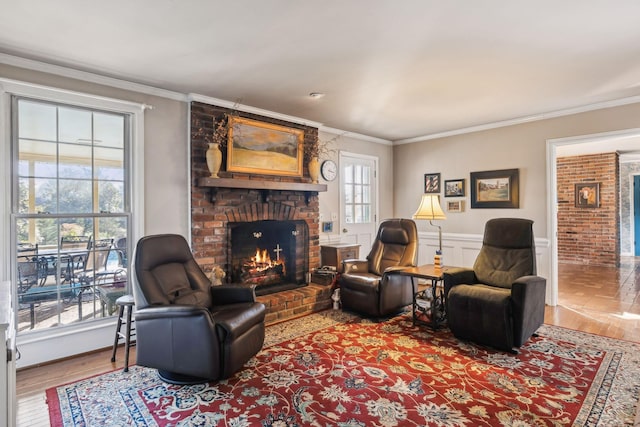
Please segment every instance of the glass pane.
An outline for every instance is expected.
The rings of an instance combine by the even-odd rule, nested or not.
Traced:
[[[90,111],[71,108],[59,107],[59,142],[65,142],[87,144],[92,144],[92,114]]]
[[[18,100],[18,126],[19,138],[26,138],[39,139],[53,141],[57,141],[56,122],[56,106],[25,100]]]
[[[363,205],[363,214],[362,221],[363,223],[367,223],[371,222],[371,216],[370,212],[371,208],[370,205]]]
[[[353,203],[353,185],[351,184],[346,184],[344,187],[344,191],[345,191],[344,195],[345,199],[345,203],[350,204],[348,203]]]
[[[355,183],[359,183],[358,184],[362,183],[362,166],[360,165],[355,165],[354,176]]]
[[[59,176],[62,178],[81,178],[90,179],[92,176],[92,150],[90,146],[82,146],[67,144],[59,144],[59,151],[60,158],[59,169]]]
[[[362,187],[362,202],[367,204],[371,203],[370,193],[371,191],[371,187],[367,185],[363,186]]]
[[[20,191],[18,204],[20,213],[57,213],[57,195],[56,180],[48,178],[20,178],[19,183]]]
[[[113,149],[96,147],[94,150],[95,161],[94,166],[96,170],[96,178],[100,179],[115,180],[124,180],[124,150],[120,149]]]
[[[345,174],[345,183],[353,183],[353,166],[351,165],[345,166],[345,170],[344,168]]]
[[[363,181],[362,179],[363,184],[370,184],[371,172],[371,168],[367,166],[363,166],[362,168],[363,176]]]
[[[29,241],[35,238],[35,242],[37,242],[40,250],[51,249],[57,249],[60,238],[58,232],[58,222],[56,219],[49,218],[45,219],[33,219],[35,228],[34,229],[35,236],[29,235]]]
[[[56,143],[20,139],[18,147],[19,169],[19,174],[23,176],[28,176],[56,177],[57,146]]]
[[[345,205],[345,222],[350,224],[353,223],[354,218],[353,217],[353,205]]]
[[[60,187],[59,198],[59,213],[89,213],[93,212],[92,193],[92,180],[65,180],[61,179],[59,182]]]
[[[363,222],[362,211],[362,205],[356,205],[354,206],[355,214],[355,223],[361,223]]]
[[[85,248],[89,245],[83,242],[88,238],[93,239],[93,224],[94,220],[91,218],[80,218],[69,217],[59,219],[60,225],[60,233],[61,239],[70,240],[66,238],[74,238],[74,240],[81,240],[82,243],[70,245],[67,241],[63,248],[67,247],[79,248],[77,247]]]
[[[98,184],[98,189],[99,211],[104,212],[115,213],[124,212],[124,182],[100,181]]]
[[[362,186],[360,185],[355,185],[354,188],[355,193],[354,202],[357,203],[362,203]]]
[[[124,116],[119,115],[100,113],[94,113],[94,140],[96,144],[99,144],[104,147],[111,147],[124,148]]]

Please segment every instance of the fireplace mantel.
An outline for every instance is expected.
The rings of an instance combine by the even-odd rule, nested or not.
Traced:
[[[305,193],[306,204],[313,193],[327,192],[327,184],[321,184],[303,183],[276,181],[245,179],[223,178],[202,177],[198,179],[198,186],[210,188],[211,202],[215,203],[217,188],[249,189],[261,191],[262,195],[263,201],[267,202],[271,191],[301,191]]]

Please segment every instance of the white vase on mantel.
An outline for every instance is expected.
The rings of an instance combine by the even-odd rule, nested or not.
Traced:
[[[218,173],[220,169],[222,162],[222,154],[220,150],[219,143],[208,143],[209,147],[206,153],[206,160],[207,166],[211,175],[209,176],[212,178],[219,178]]]
[[[318,182],[319,177],[320,167],[319,161],[317,157],[314,157],[309,161],[308,166],[309,174],[311,178],[313,184],[317,184]]]

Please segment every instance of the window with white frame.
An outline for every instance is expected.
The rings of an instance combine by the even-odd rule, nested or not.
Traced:
[[[11,122],[12,206],[11,235],[13,259],[18,313],[17,325],[19,334],[34,330],[68,325],[109,316],[115,313],[115,300],[128,292],[129,247],[131,240],[131,206],[130,157],[132,116],[128,113],[13,95],[11,102]]]

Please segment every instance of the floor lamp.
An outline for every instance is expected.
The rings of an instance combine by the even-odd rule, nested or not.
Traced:
[[[439,203],[439,195],[429,194],[423,194],[420,204],[417,210],[413,215],[413,220],[429,220],[431,226],[438,227],[439,249],[436,255],[442,255],[442,235],[441,226],[433,224],[432,220],[446,220],[446,217]],[[439,258],[436,256],[436,264],[439,264]]]

